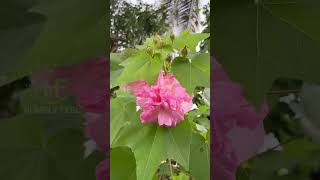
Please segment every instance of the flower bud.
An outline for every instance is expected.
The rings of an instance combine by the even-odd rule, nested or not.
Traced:
[[[148,46],[146,49],[146,52],[152,57],[154,53],[152,47]]]
[[[158,35],[157,34],[153,40],[156,45],[160,44],[162,41],[161,37]]]
[[[186,46],[181,50],[181,54],[183,57],[187,57],[188,53],[187,46]]]
[[[170,36],[171,41],[174,41],[175,37],[174,33],[173,35],[172,33]]]

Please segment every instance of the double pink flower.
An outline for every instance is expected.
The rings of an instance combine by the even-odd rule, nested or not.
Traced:
[[[192,98],[175,78],[172,74],[165,74],[161,71],[159,75],[158,79],[155,85],[148,85],[146,81],[141,80],[125,85],[124,87],[129,89],[133,92],[136,97],[136,104],[144,111],[140,114],[140,118],[143,123],[156,122],[161,126],[174,126],[178,123],[184,119],[184,114],[191,110],[193,104],[192,102]]]

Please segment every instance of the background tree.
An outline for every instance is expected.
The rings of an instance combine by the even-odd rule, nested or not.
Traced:
[[[124,48],[130,48],[143,43],[146,38],[156,34],[161,34],[167,31],[169,27],[167,23],[167,11],[165,6],[156,7],[148,4],[142,3],[140,0],[137,5],[131,4],[126,1],[122,0],[111,0],[111,30],[110,28],[111,46],[112,52],[117,52]]]

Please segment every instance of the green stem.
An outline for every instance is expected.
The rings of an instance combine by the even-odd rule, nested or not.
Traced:
[[[173,177],[172,166],[171,159],[169,159],[169,165],[170,169],[171,177]]]

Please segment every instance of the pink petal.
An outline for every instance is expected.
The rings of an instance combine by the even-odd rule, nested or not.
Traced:
[[[192,108],[193,105],[192,100],[191,101],[187,102],[189,101],[185,101],[181,103],[181,107],[184,113],[189,112]]]
[[[157,108],[153,108],[148,110],[143,111],[140,115],[140,119],[145,123],[146,123],[157,120],[158,116],[158,112]]]
[[[144,81],[143,80],[139,80],[131,83],[129,83],[123,86],[131,90],[136,96],[141,94],[144,93],[150,89],[149,85]]]
[[[165,110],[161,110],[160,112],[159,110],[158,121],[159,125],[162,126],[160,125],[170,126],[174,126],[183,119],[183,114],[178,112],[179,111],[171,111]]]
[[[149,86],[145,81],[140,80],[125,85],[125,89],[126,88],[130,89],[136,97],[136,103],[143,111],[140,116],[141,122],[152,122],[158,120],[159,125],[174,126],[184,118],[185,113],[191,110],[192,106],[192,98],[175,78],[172,74],[166,74],[165,76],[162,70],[159,74],[158,79],[156,85]],[[161,112],[159,111],[161,108]]]
[[[162,87],[164,83],[165,80],[164,77],[163,71],[160,71],[157,81],[157,84],[156,85],[160,87]]]

